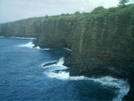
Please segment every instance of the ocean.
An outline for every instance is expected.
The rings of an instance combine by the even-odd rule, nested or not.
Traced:
[[[68,68],[70,68],[63,65],[64,63],[64,56],[71,50],[64,48],[46,48],[42,49],[41,50],[39,46],[35,47],[32,46],[34,46],[33,42],[34,38],[20,38],[14,37],[6,38],[1,36],[0,39],[0,101],[42,101],[49,100],[54,101],[75,100],[80,101],[78,100],[95,101],[121,101],[123,97],[127,94],[130,88],[130,87],[127,81],[121,79],[117,79],[109,76],[107,76],[100,78],[95,79],[82,76],[75,76],[71,77],[68,72],[62,71],[58,73],[52,72],[55,70],[60,70]],[[44,67],[44,64],[53,62],[54,61],[58,61],[58,62],[52,65]]]

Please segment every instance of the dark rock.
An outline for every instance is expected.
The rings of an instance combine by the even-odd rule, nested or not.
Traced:
[[[56,62],[47,63],[42,66],[49,66],[57,63],[59,61],[54,61]]]
[[[61,70],[55,70],[52,72],[58,73],[63,71],[66,72],[70,72],[70,69],[65,69]]]

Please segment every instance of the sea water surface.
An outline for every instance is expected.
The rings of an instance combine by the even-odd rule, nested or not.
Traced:
[[[90,78],[89,78],[82,76],[70,77],[68,72],[64,72],[54,73],[53,70],[69,68],[70,67],[63,66],[64,60],[64,56],[71,50],[63,49],[65,48],[50,49],[48,48],[44,49],[40,49],[39,47],[32,47],[34,46],[32,42],[35,39],[29,38],[7,38],[1,37],[0,40],[0,101],[34,101],[39,101],[50,100],[54,101],[75,100],[80,101],[78,100],[99,101],[121,101],[121,100],[128,92],[130,87],[129,86],[127,82],[127,81],[114,78],[108,76],[96,79]],[[43,64],[48,63],[53,61],[57,61],[59,62],[51,66],[43,67]]]

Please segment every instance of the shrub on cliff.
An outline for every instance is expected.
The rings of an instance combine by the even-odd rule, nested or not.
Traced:
[[[110,12],[116,12],[117,10],[117,8],[115,7],[110,7],[112,8],[108,8],[107,11]]]
[[[78,15],[80,15],[80,13],[81,12],[77,11],[73,14]]]
[[[44,17],[47,19],[50,17],[47,15]]]
[[[119,0],[119,5],[117,6],[121,7],[125,7],[126,5],[127,2],[128,4],[129,0]]]
[[[102,6],[100,6],[96,8],[90,13],[93,14],[97,14],[106,12],[106,9]]]
[[[130,4],[131,5],[128,5],[120,10],[121,13],[127,13],[125,12],[134,13],[134,5]]]

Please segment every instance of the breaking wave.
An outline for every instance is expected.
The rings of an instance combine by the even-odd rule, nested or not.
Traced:
[[[54,78],[62,80],[91,80],[91,81],[99,83],[104,86],[110,87],[117,88],[117,90],[115,90],[115,93],[118,95],[112,100],[115,101],[122,101],[122,99],[126,94],[127,96],[128,91],[130,90],[130,86],[127,81],[123,80],[124,79],[119,79],[108,76],[103,77],[99,78],[90,78],[83,76],[69,76],[69,72],[62,71],[58,72],[58,73],[52,71],[55,69],[53,69],[45,72],[44,73],[44,74],[51,78]],[[58,71],[60,67],[61,71],[63,69],[65,69],[69,68],[63,65],[64,63],[64,58],[61,58],[57,63],[51,66],[45,67],[46,68],[53,68],[53,66],[57,66],[59,68],[57,68],[54,70],[58,69]]]
[[[44,68],[50,68],[49,72],[50,71],[49,73],[53,71],[54,70],[61,70],[69,68],[63,65],[64,63],[64,58],[63,57],[58,60],[59,61],[56,60],[48,62],[46,62],[40,65]],[[54,63],[54,62],[56,63],[48,66],[43,67],[45,66],[42,66],[49,63]],[[46,74],[48,73],[47,71]]]
[[[52,50],[49,48],[44,48],[41,50]]]
[[[37,38],[27,37],[17,37],[11,36],[13,37],[9,37],[12,38],[23,39],[32,39],[32,40]]]
[[[65,50],[72,51],[72,49],[66,48],[64,48]]]
[[[38,46],[34,48],[38,49],[42,49]]]
[[[0,38],[5,38],[5,36],[0,36]]]
[[[33,48],[34,46],[35,45],[31,42],[29,42],[26,44],[18,45],[18,47],[22,47]]]
[[[40,46],[37,46],[34,48],[42,50],[51,50],[53,49],[47,48],[40,48]]]

